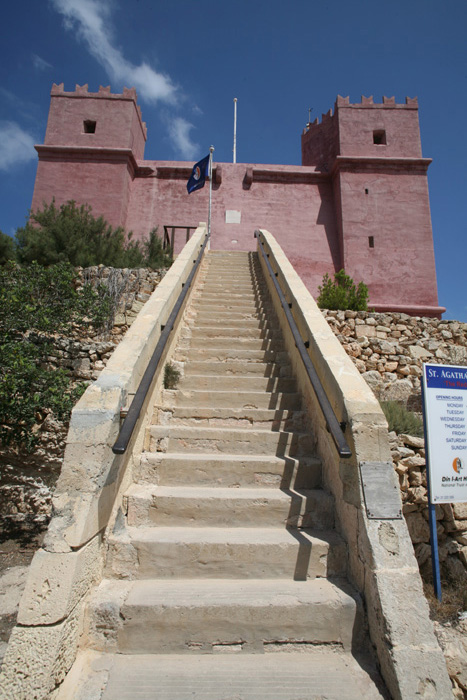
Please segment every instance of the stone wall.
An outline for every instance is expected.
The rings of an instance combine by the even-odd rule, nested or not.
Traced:
[[[68,425],[56,420],[52,414],[44,411],[37,414],[37,422],[34,429],[38,437],[37,448],[31,453],[13,449],[0,449],[0,529],[5,537],[26,535],[46,527],[51,516],[51,496],[62,465]],[[96,379],[127,330],[166,272],[147,269],[117,269],[98,266],[78,270],[77,289],[85,282],[95,285],[102,284],[108,287],[113,304],[113,313],[104,332],[90,328],[86,338],[61,336],[55,339],[52,350],[47,359],[49,367],[67,369],[74,383],[91,381]]]
[[[415,412],[421,411],[421,379],[423,362],[467,365],[467,323],[412,317],[397,313],[378,313],[323,310],[323,315],[362,375],[381,401],[396,400]],[[424,574],[429,575],[431,562],[425,456],[423,438],[390,433],[393,462],[399,478],[404,513],[419,565]],[[445,573],[453,579],[465,579],[467,570],[467,504],[443,504],[436,507],[436,513],[440,560]]]

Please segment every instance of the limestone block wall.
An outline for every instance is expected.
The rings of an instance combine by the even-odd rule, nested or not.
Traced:
[[[467,323],[412,317],[398,313],[379,313],[323,310],[323,315],[346,351],[380,401],[396,400],[416,412],[421,411],[421,379],[423,362],[467,365]],[[392,461],[399,478],[404,514],[419,565],[422,571],[431,567],[424,439],[390,433]],[[446,573],[456,579],[467,577],[467,504],[441,504],[436,508],[440,560]]]

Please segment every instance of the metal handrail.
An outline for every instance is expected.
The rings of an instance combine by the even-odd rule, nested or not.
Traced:
[[[156,347],[144,373],[120,430],[118,437],[112,449],[114,454],[123,454],[126,450],[137,422],[143,405],[148,392],[150,388],[169,337],[184,301],[200,263],[209,238],[207,235],[197,258],[194,262],[194,266],[190,273],[174,306],[162,331]]]
[[[255,231],[255,237],[258,241],[258,246],[266,264],[269,273],[274,284],[293,336],[296,345],[326,422],[327,427],[335,444],[340,457],[343,458],[349,458],[352,454],[351,450],[345,438],[341,425],[336,416],[321,382],[311,359],[307,351],[288,303],[277,280],[277,276],[274,272],[269,261],[262,242],[260,238],[260,231]]]

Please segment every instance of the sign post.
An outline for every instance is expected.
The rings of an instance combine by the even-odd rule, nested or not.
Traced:
[[[441,503],[456,503],[467,502],[467,367],[424,364],[422,388],[423,400],[426,458],[426,465],[429,506],[429,518],[433,573],[435,593],[441,601],[441,592],[435,506]]]

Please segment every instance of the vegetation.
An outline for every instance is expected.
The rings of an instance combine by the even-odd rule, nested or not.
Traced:
[[[32,449],[38,440],[33,428],[43,414],[51,411],[59,420],[67,420],[74,404],[84,390],[85,385],[72,386],[68,373],[62,369],[51,368],[48,363],[52,335],[58,333],[70,333],[72,328],[77,329],[92,325],[100,327],[110,310],[105,288],[94,290],[87,284],[77,293],[73,283],[75,275],[73,268],[69,263],[62,263],[45,268],[35,263],[23,267],[11,261],[0,268],[0,440],[4,446],[10,444]]]
[[[169,361],[164,368],[164,375],[163,384],[165,389],[175,389],[177,385],[180,378],[180,371]]]
[[[336,310],[347,310],[366,311],[368,308],[368,288],[362,281],[356,286],[351,277],[345,274],[345,270],[341,270],[334,275],[334,280],[333,282],[327,273],[323,276],[322,285],[318,286],[319,294],[317,301],[319,307],[323,309]]]
[[[172,264],[171,256],[164,251],[156,229],[151,231],[147,240],[142,243],[132,240],[132,232],[127,235],[122,227],[114,229],[101,217],[95,218],[89,205],[78,206],[73,200],[57,207],[53,200],[51,204],[45,204],[42,210],[31,212],[27,224],[16,231],[16,255],[19,262],[23,264],[37,263],[44,266],[67,262],[74,266],[87,267],[101,264],[118,268],[132,268],[145,267],[160,268]]]
[[[16,252],[14,239],[0,231],[0,265],[4,265],[7,261],[16,259]]]
[[[413,436],[422,437],[424,435],[422,419],[414,413],[409,411],[402,405],[396,401],[381,402],[381,406],[387,420],[389,430],[394,431],[398,434],[408,434]]]
[[[73,385],[67,371],[53,367],[49,363],[53,335],[71,335],[91,325],[95,328],[104,327],[113,313],[112,291],[103,285],[94,289],[87,283],[76,292],[74,267],[89,267],[101,264],[109,267],[124,268],[150,267],[154,269],[171,266],[171,254],[164,250],[155,228],[142,243],[132,241],[132,234],[126,235],[122,228],[113,228],[101,217],[95,218],[89,206],[70,201],[57,207],[54,200],[41,210],[31,213],[27,224],[17,230],[15,240],[0,231],[0,440],[3,445],[14,445],[32,449],[37,442],[37,424],[51,411],[58,420],[67,421],[74,404],[85,389],[85,384]],[[179,374],[175,368],[168,368],[167,381],[177,383]]]

